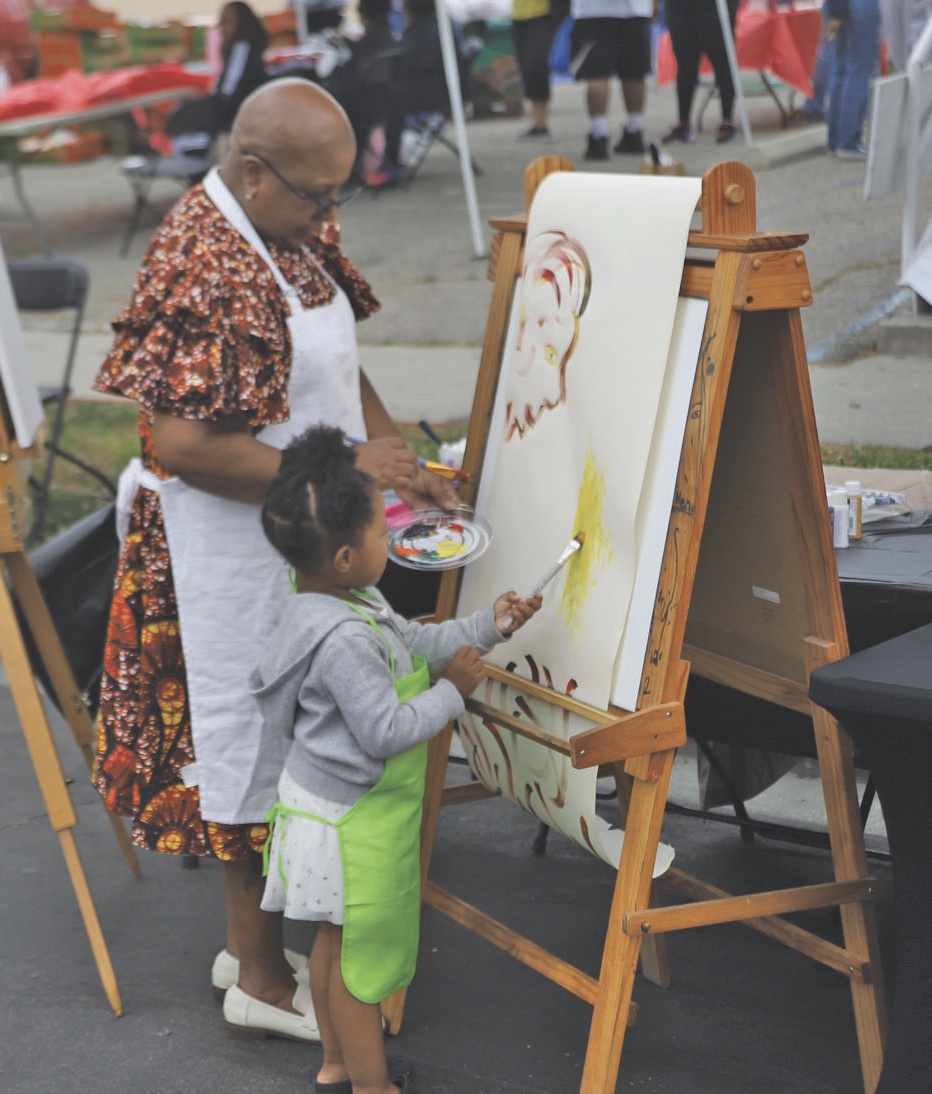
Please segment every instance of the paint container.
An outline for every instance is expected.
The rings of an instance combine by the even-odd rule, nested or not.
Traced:
[[[847,493],[844,488],[834,488],[828,491],[828,500],[832,531],[833,547],[838,548],[847,548],[849,544],[849,510]]]
[[[458,468],[462,467],[463,459],[465,454],[466,438],[463,438],[458,441],[450,443],[441,444],[439,448],[439,461],[448,466]]]
[[[849,520],[848,529],[849,539],[859,539],[862,534],[862,526],[863,506],[860,481],[855,480],[845,481],[845,490],[849,512]]]

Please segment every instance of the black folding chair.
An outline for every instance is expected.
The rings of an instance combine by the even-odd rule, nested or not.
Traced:
[[[51,485],[56,457],[62,457],[97,479],[115,496],[117,488],[104,474],[76,456],[61,449],[59,443],[64,424],[67,402],[72,392],[72,376],[85,307],[88,285],[88,273],[85,264],[72,260],[41,259],[9,262],[8,268],[16,306],[23,312],[70,312],[70,318],[64,331],[67,343],[64,367],[60,384],[53,386],[40,386],[39,393],[43,406],[55,405],[55,411],[46,445],[48,453],[40,481],[33,478],[30,482],[34,492],[34,519],[31,536],[35,540],[41,539],[44,528]]]
[[[161,216],[148,200],[152,186],[158,179],[166,179],[176,182],[186,189],[200,181],[207,173],[213,162],[210,151],[196,155],[161,155],[157,154],[133,156],[123,160],[121,170],[133,189],[134,203],[131,218],[121,244],[120,255],[126,256],[133,238],[141,223],[143,215],[147,209],[159,220]]]

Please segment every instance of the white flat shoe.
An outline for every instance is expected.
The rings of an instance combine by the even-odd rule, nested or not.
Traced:
[[[239,970],[239,960],[223,949],[215,957],[211,972],[211,980],[213,995],[218,1002],[222,1002],[227,990],[238,982]],[[307,957],[294,951],[284,949],[284,956],[293,969],[295,978],[298,984],[307,984],[309,980],[309,966]]]
[[[294,1005],[308,1008],[305,1013],[291,1013],[247,995],[236,984],[227,990],[223,1004],[223,1014],[228,1035],[240,1038],[260,1038],[272,1036],[303,1042],[320,1042],[320,1036],[308,991],[299,986],[295,994]]]

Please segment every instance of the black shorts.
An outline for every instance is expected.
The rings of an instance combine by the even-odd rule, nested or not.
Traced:
[[[571,70],[578,81],[604,79],[617,76],[621,79],[642,79],[651,71],[651,20],[646,17],[615,18],[611,17],[594,17],[575,20],[571,29]]]

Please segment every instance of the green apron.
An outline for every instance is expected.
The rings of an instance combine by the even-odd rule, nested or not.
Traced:
[[[338,828],[344,886],[344,918],[341,960],[343,980],[351,994],[365,1003],[377,1003],[411,983],[415,969],[419,938],[420,908],[420,831],[428,745],[424,742],[386,760],[383,776],[336,823],[277,804],[265,818],[271,826],[284,815],[297,815]],[[402,703],[430,688],[428,665],[422,656],[413,653],[414,672],[397,678],[391,645],[371,615],[356,604],[348,605],[368,620],[387,644],[395,692]],[[267,874],[270,837],[265,846]]]

